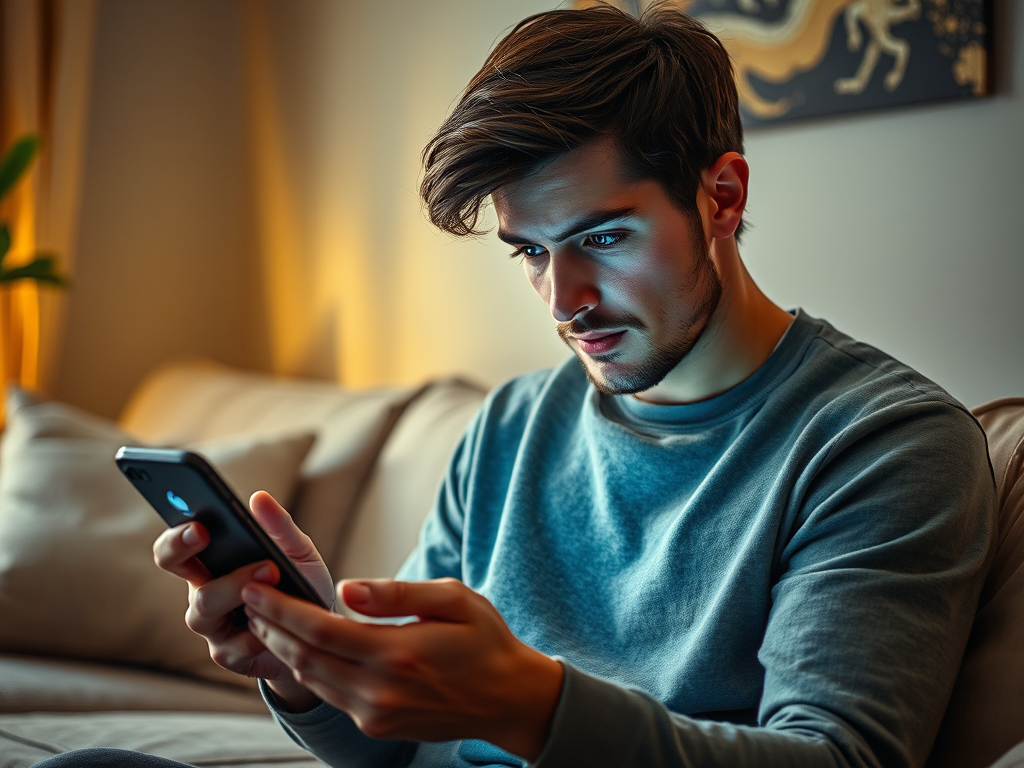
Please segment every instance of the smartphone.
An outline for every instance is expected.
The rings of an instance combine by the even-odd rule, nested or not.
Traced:
[[[196,556],[214,578],[229,574],[240,567],[262,560],[272,560],[277,566],[281,576],[276,588],[285,593],[330,609],[296,567],[261,528],[248,510],[211,465],[200,455],[189,451],[122,446],[114,457],[121,471],[168,525],[172,527],[194,520],[202,524],[210,534],[209,545]],[[231,621],[242,628],[248,623],[243,608],[238,608],[231,615]]]

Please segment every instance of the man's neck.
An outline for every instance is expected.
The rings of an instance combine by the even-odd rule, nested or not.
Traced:
[[[754,283],[740,257],[734,239],[716,240],[711,244],[711,255],[717,266],[722,284],[721,300],[697,342],[678,365],[656,386],[634,396],[641,400],[661,404],[676,404],[698,402],[723,393],[746,379],[765,363],[795,318],[772,302]]]

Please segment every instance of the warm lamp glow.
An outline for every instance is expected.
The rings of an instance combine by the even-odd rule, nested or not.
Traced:
[[[25,281],[13,288],[15,301],[11,303],[15,308],[21,323],[21,358],[18,379],[22,387],[29,389],[37,389],[39,384],[40,316],[39,289],[35,282]]]
[[[0,302],[0,343],[2,347],[2,381],[4,385],[13,382],[27,389],[38,388],[40,339],[40,307],[38,286],[32,280],[22,280],[11,284],[5,284]],[[5,267],[15,267],[33,260],[36,249],[35,227],[36,215],[30,177],[21,180],[4,204],[10,213],[11,231],[13,238],[11,250],[5,258]]]
[[[320,230],[310,233],[310,212],[301,208],[295,191],[300,186],[285,129],[281,97],[277,91],[273,37],[265,3],[255,2],[245,5],[246,78],[258,220],[257,235],[273,370],[282,374],[331,376],[345,385],[360,387],[385,383],[382,368],[383,355],[377,338],[370,270],[357,232],[347,228],[342,243]]]

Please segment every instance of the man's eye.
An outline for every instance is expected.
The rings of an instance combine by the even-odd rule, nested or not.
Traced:
[[[595,233],[587,236],[585,243],[586,245],[599,248],[606,248],[617,244],[623,239],[623,235],[618,233]]]
[[[538,246],[532,245],[527,245],[519,248],[510,255],[511,258],[521,258],[532,259],[544,253],[544,249]]]

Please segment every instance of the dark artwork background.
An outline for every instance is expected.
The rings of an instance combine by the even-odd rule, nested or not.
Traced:
[[[678,0],[674,3],[705,22],[722,40],[734,59],[744,124],[750,127],[863,110],[870,110],[936,100],[980,97],[990,92],[991,28],[991,0],[774,0]],[[642,12],[650,0],[622,0],[610,3],[633,13]],[[869,74],[860,80],[855,77],[874,47],[878,58]],[[855,35],[859,33],[859,48],[851,50],[847,17],[854,19]],[[907,52],[904,70],[898,66],[901,51]],[[586,0],[581,0],[577,6],[592,5]],[[837,81],[846,83],[837,90]]]

